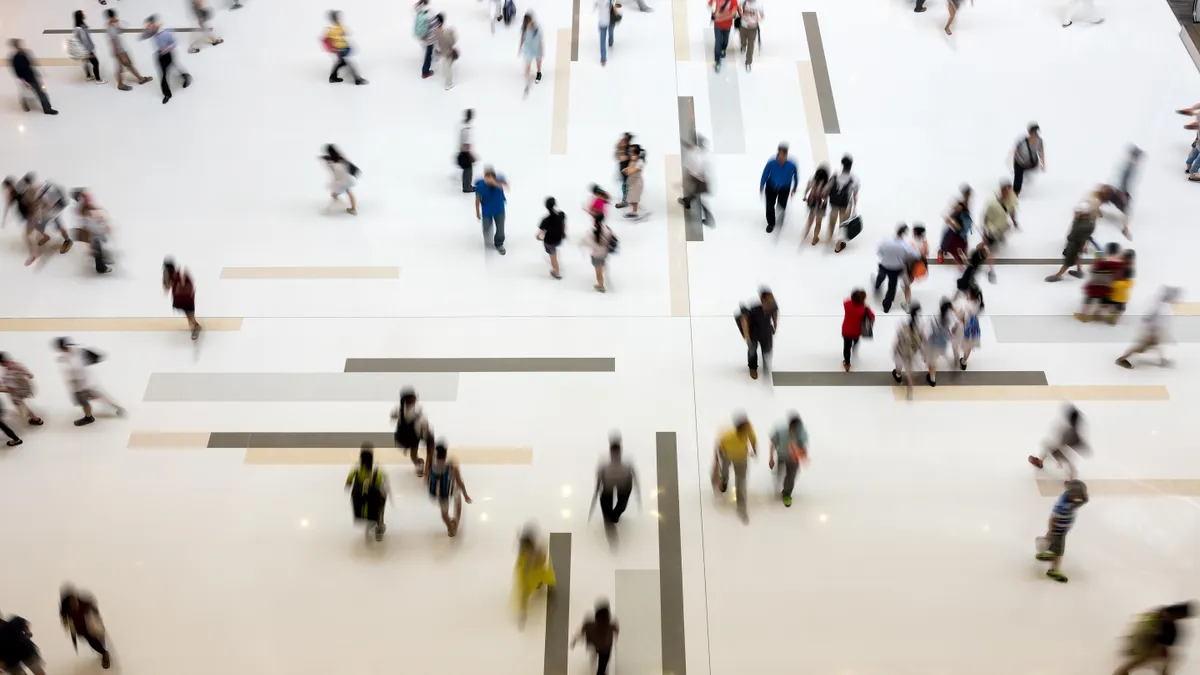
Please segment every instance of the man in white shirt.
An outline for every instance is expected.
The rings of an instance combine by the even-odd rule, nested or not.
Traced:
[[[472,148],[473,123],[474,113],[473,109],[468,109],[464,112],[464,116],[459,135],[460,149],[457,156],[457,163],[462,173],[462,193],[471,193],[475,192],[473,177],[473,165],[476,160]]]
[[[693,199],[700,208],[702,224],[711,226],[715,224],[709,210],[702,202],[702,196],[709,192],[709,172],[707,151],[705,142],[702,137],[697,136],[695,142],[685,140],[683,144],[683,158],[682,162],[684,171],[683,184],[683,196],[677,201],[687,210],[691,208]]]
[[[755,45],[760,29],[759,25],[764,15],[758,0],[742,0],[739,9],[741,20],[739,32],[740,51],[744,54],[745,62],[745,68],[748,73],[751,69],[753,60]]]
[[[875,295],[879,295],[885,277],[889,283],[882,304],[882,308],[885,313],[889,312],[894,300],[899,277],[913,261],[920,257],[918,251],[905,239],[909,229],[907,225],[902,224],[897,230],[895,238],[881,243],[878,249],[879,263],[874,285]]]
[[[613,0],[595,0],[595,7],[598,17],[598,26],[600,38],[601,65],[606,66],[608,49],[613,46],[615,24],[612,20],[612,16],[621,5],[613,2]]]
[[[66,378],[66,383],[76,402],[83,410],[84,416],[74,422],[74,426],[86,426],[95,421],[91,404],[91,400],[99,400],[112,407],[117,416],[123,416],[126,411],[99,389],[91,379],[86,369],[100,359],[99,355],[75,344],[68,338],[63,337],[55,340],[56,348],[60,352],[59,361],[63,365]]]
[[[1152,313],[1144,317],[1142,331],[1134,345],[1116,360],[1116,364],[1127,369],[1133,369],[1133,365],[1129,360],[1131,356],[1142,354],[1152,349],[1158,352],[1160,359],[1159,366],[1166,367],[1170,365],[1170,361],[1166,357],[1162,346],[1170,341],[1169,324],[1173,315],[1172,306],[1179,298],[1180,290],[1176,287],[1163,287]]]

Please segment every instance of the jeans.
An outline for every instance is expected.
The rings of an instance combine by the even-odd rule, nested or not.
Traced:
[[[1200,146],[1199,148],[1200,142],[1193,142],[1192,149],[1186,160],[1188,166],[1189,172],[1193,174],[1200,173]]]
[[[723,59],[728,45],[730,34],[730,29],[721,29],[714,26],[714,61],[715,65],[719,66]]]
[[[879,264],[874,287],[877,292],[882,285],[885,278],[887,279],[888,285],[882,304],[882,308],[885,313],[889,312],[895,297],[899,277],[903,269],[890,270]]]
[[[770,371],[770,360],[773,344],[773,338],[763,341],[758,340],[752,336],[748,344],[748,369],[758,371],[758,356],[760,348],[762,353],[763,371]]]
[[[503,247],[505,240],[505,213],[501,212],[494,215],[483,215],[482,220],[483,232],[485,241],[494,228],[493,245],[498,249]]]
[[[22,80],[33,92],[37,97],[43,109],[43,113],[52,110],[52,106],[39,80],[35,79],[31,80]],[[25,100],[23,91],[21,97],[23,105]]]
[[[859,337],[849,337],[843,335],[843,359],[845,364],[850,365],[854,348],[856,347],[860,339]]]
[[[765,196],[767,228],[767,232],[772,232],[776,226],[776,207],[778,207],[780,214],[780,219],[782,220],[789,196],[789,187],[778,188],[768,184],[765,189]]]
[[[783,482],[781,496],[789,498],[792,494],[799,469],[799,462],[789,458],[785,460],[777,460],[777,471],[781,472]]]
[[[422,68],[422,75],[425,76],[432,74],[432,66],[434,47],[431,43],[430,45],[425,45],[424,58]]]
[[[607,49],[613,45],[615,25],[611,23],[607,26],[599,26],[601,61],[603,65],[607,60]]]

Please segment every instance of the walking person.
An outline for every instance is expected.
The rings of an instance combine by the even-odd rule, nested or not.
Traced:
[[[639,221],[643,220],[649,215],[644,212],[639,212],[639,207],[644,189],[644,153],[640,145],[631,144],[628,149],[628,162],[624,169],[625,201],[630,205],[630,211],[624,214],[624,218]]]
[[[187,270],[178,266],[172,258],[165,258],[163,264],[163,289],[171,294],[173,310],[184,314],[187,320],[192,340],[197,340],[202,328],[195,316],[195,288],[193,280]]]
[[[1005,242],[1011,230],[1020,230],[1016,215],[1018,199],[1011,183],[1006,181],[1001,183],[999,190],[989,202],[984,212],[982,232],[984,241],[991,250]],[[994,262],[989,261],[989,278],[994,284],[995,278]]]
[[[350,203],[345,212],[351,215],[357,215],[357,204],[353,189],[356,184],[356,179],[360,172],[359,168],[349,160],[332,144],[326,144],[324,154],[320,157],[325,163],[330,172],[331,176],[329,187],[331,197],[330,208],[340,208],[341,203],[340,198],[344,193]]]
[[[44,664],[37,646],[32,640],[32,633],[28,620],[16,615],[0,620],[0,663],[7,673],[18,674],[27,670],[33,675],[46,675]]]
[[[1075,521],[1078,509],[1088,502],[1087,486],[1081,481],[1073,479],[1066,481],[1065,488],[1053,507],[1046,534],[1038,539],[1039,551],[1035,557],[1039,561],[1051,563],[1046,576],[1060,583],[1067,583],[1068,577],[1060,571],[1061,560],[1065,553],[1065,540]]]
[[[703,203],[703,196],[710,191],[709,176],[709,165],[706,141],[701,137],[697,136],[694,142],[684,139],[683,148],[682,164],[684,172],[683,183],[683,196],[677,201],[683,206],[685,210],[689,210],[693,201],[699,206],[701,223],[710,227],[715,225],[711,212]]]
[[[957,13],[963,4],[963,0],[947,0],[947,5],[949,12],[949,17],[944,30],[947,35],[952,35],[952,28],[955,21]],[[973,7],[974,5],[974,0],[970,0]]]
[[[632,465],[623,459],[621,437],[615,433],[610,437],[608,461],[598,468],[595,487],[589,513],[589,517],[599,503],[607,534],[611,540],[615,534],[615,528],[626,509],[631,495],[636,493],[640,504],[640,488],[636,471]]]
[[[104,358],[95,351],[80,347],[64,336],[55,340],[54,345],[59,354],[59,361],[65,371],[68,388],[72,393],[74,401],[82,408],[84,416],[74,421],[74,426],[84,426],[94,423],[92,400],[99,400],[112,408],[117,417],[124,416],[125,410],[99,388],[87,372],[89,368]]]
[[[1135,669],[1155,666],[1165,675],[1175,672],[1174,667],[1178,660],[1175,650],[1180,634],[1179,621],[1190,618],[1194,615],[1193,602],[1186,602],[1158,608],[1138,616],[1133,633],[1129,636],[1126,651],[1127,660],[1115,671],[1113,675],[1130,675]]]
[[[969,359],[973,351],[979,346],[981,338],[981,330],[979,317],[984,308],[983,294],[977,286],[971,286],[966,289],[965,294],[959,297],[956,311],[962,328],[959,334],[959,348],[961,355],[958,361],[960,370],[966,370]]]
[[[86,242],[90,245],[96,274],[107,274],[111,272],[112,259],[107,246],[111,230],[104,212],[95,202],[87,190],[81,188],[73,191],[72,197],[79,205],[79,218],[80,228],[75,231],[76,238]]]
[[[912,229],[912,237],[910,244],[917,257],[910,261],[904,273],[900,275],[900,285],[903,296],[901,307],[907,310],[912,300],[911,296],[913,284],[928,275],[928,263],[929,245],[926,233],[926,228],[920,224],[915,224]]]
[[[889,313],[894,301],[899,280],[901,275],[906,273],[913,261],[919,259],[919,254],[906,239],[909,229],[907,225],[901,224],[896,231],[895,237],[881,243],[877,249],[878,259],[878,268],[875,275],[874,286],[874,294],[878,297],[885,279],[887,283],[887,288],[882,301],[882,307],[884,314]]]
[[[1185,160],[1185,172],[1188,176],[1189,181],[1200,182],[1200,103],[1190,107],[1177,110],[1176,113],[1194,118],[1183,128],[1197,132],[1191,145],[1191,149]]]
[[[595,275],[594,291],[605,293],[607,289],[606,282],[606,263],[609,256],[617,250],[617,238],[610,228],[604,223],[604,211],[597,211],[594,215],[593,227],[585,242],[590,254],[590,259]],[[607,192],[603,197],[607,200]]]
[[[390,485],[385,472],[376,466],[374,461],[373,444],[365,443],[361,446],[359,462],[352,468],[345,481],[345,490],[351,494],[352,511],[355,522],[367,522],[366,534],[369,538],[373,534],[376,542],[382,541],[386,528],[384,518],[386,505],[391,498]]]
[[[461,171],[462,193],[474,193],[473,167],[477,159],[473,150],[473,127],[474,113],[473,109],[466,109],[464,113],[459,132],[459,149],[456,162]]]
[[[1012,185],[1015,193],[1019,197],[1023,186],[1026,173],[1037,170],[1046,171],[1043,140],[1040,134],[1040,126],[1036,123],[1031,123],[1027,129],[1027,136],[1019,141],[1015,147],[1012,156],[1014,176]]]
[[[986,241],[980,241],[967,257],[962,273],[956,284],[956,298],[967,292],[968,288],[979,288],[975,278],[980,269],[985,265],[991,265],[991,254]],[[990,283],[995,283],[996,278],[994,271],[989,271],[988,275]]]
[[[1157,351],[1159,355],[1159,365],[1164,368],[1171,364],[1164,351],[1164,346],[1171,342],[1169,324],[1173,315],[1172,306],[1180,297],[1180,289],[1173,287],[1165,287],[1160,292],[1151,313],[1144,317],[1141,331],[1134,344],[1116,360],[1116,364],[1127,369],[1135,368],[1130,358],[1135,355],[1143,354],[1151,350]]]
[[[74,644],[81,638],[100,656],[102,668],[109,669],[111,665],[111,656],[106,646],[106,631],[94,597],[67,584],[60,591],[59,616],[64,628],[68,632]]]
[[[773,347],[773,338],[779,324],[779,313],[774,294],[768,289],[760,289],[758,302],[749,306],[743,305],[739,307],[738,326],[748,348],[748,367],[751,379],[758,379],[758,356],[761,348],[763,369],[768,375],[771,371],[770,359]]]
[[[435,16],[435,27],[434,31],[436,52],[441,61],[444,74],[444,90],[449,90],[454,87],[453,72],[454,63],[458,60],[457,41],[457,32],[447,24],[443,13]],[[464,184],[469,186],[469,180]]]
[[[909,307],[907,320],[903,322],[898,332],[893,349],[893,356],[895,366],[891,373],[896,384],[906,381],[907,400],[913,400],[913,375],[916,357],[923,352],[925,335],[919,324],[920,316],[920,305],[915,303]]]
[[[436,443],[433,460],[429,467],[426,477],[430,496],[438,502],[443,521],[447,528],[448,537],[456,537],[460,525],[464,499],[468,505],[472,503],[461,474],[457,461],[449,458],[445,440]],[[453,500],[453,510],[450,509]]]
[[[349,58],[353,51],[347,37],[347,31],[341,22],[341,12],[336,10],[331,10],[328,15],[330,25],[325,31],[324,43],[326,50],[335,55],[336,60],[329,77],[329,83],[338,83],[344,80],[338,75],[342,68],[346,68],[350,74],[355,85],[365,85],[369,82],[360,76],[357,72]]]
[[[106,32],[110,42],[115,63],[115,75],[118,89],[122,91],[128,91],[133,88],[124,83],[124,71],[129,71],[139,85],[150,81],[154,78],[149,76],[143,77],[134,65],[131,57],[123,42],[122,35],[122,28],[117,13],[114,9],[106,9],[107,25]]]
[[[86,21],[85,13],[81,10],[76,10],[73,17],[74,21],[74,30],[68,44],[68,52],[73,57],[83,62],[83,68],[87,81],[105,85],[107,82],[101,78],[98,59],[95,52],[95,44],[91,37]]]
[[[739,37],[740,51],[744,54],[745,70],[750,73],[752,67],[755,45],[760,28],[760,23],[765,16],[758,0],[741,0],[740,13]]]
[[[618,11],[621,5],[611,0],[595,0],[595,11],[597,12],[600,41],[600,55],[602,67],[606,65],[608,58],[608,50],[613,47],[615,26],[620,18]]]
[[[1082,254],[1092,237],[1099,214],[1099,206],[1093,199],[1089,197],[1076,206],[1072,222],[1063,252],[1063,264],[1056,273],[1045,278],[1045,282],[1056,282],[1061,281],[1063,275],[1068,274],[1077,278],[1084,278],[1081,260]]]
[[[20,105],[27,113],[30,109],[28,94],[33,93],[40,103],[44,114],[49,115],[57,115],[58,111],[53,108],[41,82],[39,75],[33,66],[33,57],[24,47],[23,43],[20,39],[14,38],[9,41],[12,52],[8,60],[16,78],[20,81],[19,87]]]
[[[221,44],[225,41],[216,36],[211,26],[212,11],[207,5],[206,0],[190,0],[191,9],[199,28],[198,37],[192,41],[189,47],[189,53],[196,53],[200,51],[200,45],[204,42],[214,46]]]
[[[561,210],[557,209],[556,200],[552,197],[548,197],[545,203],[548,214],[540,223],[537,239],[543,242],[544,249],[549,257],[551,266],[550,276],[558,280],[562,280],[558,257],[558,249],[566,238],[566,216]]]
[[[496,173],[493,167],[487,165],[484,169],[484,177],[475,183],[475,203],[476,217],[481,223],[486,247],[489,237],[496,251],[502,256],[506,254],[505,244],[506,189],[510,186],[503,176]]]
[[[1109,242],[1102,254],[1098,254],[1091,266],[1089,275],[1084,287],[1084,298],[1080,311],[1074,314],[1075,319],[1086,322],[1098,318],[1108,310],[1105,306],[1109,301],[1114,283],[1122,274],[1125,264],[1120,245],[1115,242]]]
[[[553,589],[556,584],[556,577],[547,544],[532,525],[526,525],[519,538],[517,559],[514,565],[514,601],[517,610],[519,627],[523,629],[527,619],[529,602],[536,591],[542,588]]]
[[[1062,25],[1064,28],[1073,25],[1078,19],[1096,25],[1103,23],[1105,19],[1100,14],[1095,4],[1095,0],[1070,0],[1066,10],[1065,17]]]
[[[862,289],[855,289],[843,304],[844,314],[841,331],[843,343],[843,369],[848,372],[851,368],[853,355],[860,340],[864,337],[869,338],[873,337],[873,326],[876,316],[866,303],[866,291]]]
[[[730,34],[739,10],[738,0],[709,0],[708,4],[712,11],[712,20],[714,28],[714,71],[719,72],[728,47]]]
[[[830,242],[835,241],[832,233],[836,231],[835,227],[842,225],[857,212],[857,207],[860,183],[857,178],[852,172],[853,160],[848,154],[841,159],[841,170],[832,180],[829,190],[828,202],[830,207],[829,220],[829,228],[831,233]]]
[[[829,191],[831,185],[828,166],[822,164],[817,167],[812,178],[808,181],[803,198],[807,207],[808,213],[804,231],[801,241],[805,241],[815,223],[816,229],[812,242],[814,246],[818,244],[821,230],[828,203]],[[831,220],[829,229],[830,237],[834,237],[834,228]]]
[[[626,179],[625,170],[630,160],[629,155],[629,148],[633,143],[633,133],[625,132],[619,139],[615,147],[614,156],[617,163],[617,178],[620,183],[621,189],[621,199],[614,207],[618,209],[623,209],[628,206],[627,197],[628,188]]]
[[[40,426],[45,423],[29,406],[28,401],[34,395],[33,374],[22,364],[13,359],[8,353],[0,352],[0,384],[4,393],[8,394],[17,412],[32,426]]]
[[[618,622],[611,616],[611,610],[607,601],[601,600],[597,603],[592,617],[584,623],[578,635],[572,639],[571,644],[572,649],[581,641],[596,654],[596,675],[607,675],[612,653],[619,630]],[[642,11],[649,11],[648,8]]]
[[[65,254],[72,248],[73,241],[61,217],[69,204],[69,200],[61,187],[52,181],[38,182],[34,173],[30,172],[22,179],[25,187],[19,191],[27,198],[32,198],[33,205],[29,212],[33,214],[33,228],[38,235],[37,243],[30,243],[30,255],[25,264],[30,265],[40,254],[40,248],[50,241],[51,237],[46,232],[53,225],[63,239],[59,249],[60,254]]]
[[[169,78],[169,74],[172,68],[181,76],[183,89],[189,87],[192,81],[191,75],[182,69],[175,61],[173,55],[177,42],[172,32],[164,28],[156,15],[152,15],[146,19],[145,29],[142,35],[142,39],[153,39],[157,55],[161,90],[163,95],[163,104],[168,103],[172,96]]]
[[[544,53],[542,34],[541,29],[534,17],[532,12],[527,12],[524,16],[522,27],[522,33],[518,50],[524,62],[524,76],[525,80],[524,93],[527,97],[531,86],[535,82],[539,83],[542,79],[542,64]],[[536,62],[536,76],[531,76],[531,68]]]
[[[953,304],[949,299],[943,298],[939,305],[938,314],[930,320],[923,344],[924,348],[923,357],[928,370],[926,380],[930,387],[936,387],[936,380],[938,361],[946,356],[947,348],[952,351],[954,359],[952,363],[960,363],[959,345],[961,344],[961,326],[954,311]]]
[[[414,389],[407,387],[401,390],[398,406],[391,411],[391,419],[395,422],[394,443],[401,452],[409,455],[418,478],[424,478],[426,467],[432,464],[435,445],[432,427],[420,406],[418,396]],[[426,446],[426,461],[421,459],[419,449],[422,442]]]
[[[769,468],[775,469],[778,464],[777,476],[782,478],[781,498],[785,507],[790,507],[793,503],[792,494],[801,463],[807,462],[808,454],[808,434],[798,413],[790,412],[786,423],[776,427],[771,436],[772,451],[769,460]]]
[[[1090,452],[1090,448],[1082,434],[1082,413],[1073,405],[1068,405],[1065,410],[1065,417],[1060,427],[1054,435],[1053,440],[1047,443],[1043,452],[1040,456],[1029,455],[1028,462],[1040,470],[1044,468],[1044,463],[1047,458],[1054,458],[1060,468],[1066,466],[1069,480],[1075,480],[1079,477],[1076,467],[1070,456],[1070,451],[1081,455]]]
[[[757,455],[757,438],[754,430],[748,419],[743,414],[739,413],[734,416],[732,426],[722,431],[718,437],[715,451],[713,472],[714,486],[723,494],[728,488],[730,467],[733,467],[736,501],[738,514],[743,523],[748,523],[747,503],[748,505],[747,484],[748,461],[750,457]]]
[[[969,185],[960,186],[960,193],[944,220],[946,227],[939,244],[938,259],[939,263],[944,261],[947,253],[958,269],[962,270],[966,263],[968,244],[973,227],[973,219],[970,209],[970,200],[973,193]]]
[[[766,232],[771,233],[775,230],[777,217],[781,227],[785,216],[788,199],[795,194],[799,184],[798,167],[788,156],[788,144],[780,143],[775,157],[767,162],[760,177],[760,195],[765,196],[766,219],[767,223]]]
[[[414,6],[414,36],[422,45],[424,54],[421,75],[422,79],[429,79],[434,73],[432,68],[436,42],[436,37],[434,33],[436,26],[436,20],[430,13],[428,6],[428,0],[417,0]]]
[[[2,403],[0,403],[0,433],[2,433],[10,439],[6,443],[6,447],[15,447],[23,444],[23,440],[19,437],[13,429],[5,423],[3,418],[6,412]]]

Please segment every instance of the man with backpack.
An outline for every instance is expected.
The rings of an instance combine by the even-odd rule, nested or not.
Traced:
[[[1139,615],[1132,634],[1128,637],[1127,661],[1115,671],[1113,675],[1127,675],[1139,667],[1158,666],[1165,675],[1172,672],[1175,659],[1173,648],[1178,643],[1179,633],[1177,621],[1193,617],[1192,602],[1185,602],[1159,608]]]
[[[75,401],[83,410],[83,417],[74,421],[74,426],[85,426],[95,422],[91,401],[100,400],[112,408],[117,416],[123,416],[126,411],[108,396],[92,381],[87,372],[89,367],[103,360],[103,356],[92,350],[80,347],[66,337],[55,339],[55,347],[60,353],[59,360],[65,371],[68,388],[72,393]]]
[[[842,170],[832,180],[828,200],[830,208],[829,223],[830,232],[836,231],[836,227],[846,222],[857,210],[859,183],[857,178],[851,171],[853,160],[848,154],[841,159]]]
[[[1014,177],[1013,182],[1013,191],[1018,197],[1022,189],[1025,173],[1036,170],[1045,170],[1044,148],[1039,125],[1032,122],[1028,127],[1027,137],[1019,141],[1014,149],[1013,156]]]

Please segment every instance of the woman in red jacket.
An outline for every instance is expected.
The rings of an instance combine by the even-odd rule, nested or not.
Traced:
[[[843,339],[843,366],[845,371],[849,371],[851,367],[852,352],[863,335],[864,320],[869,321],[872,325],[876,316],[866,304],[866,292],[862,289],[857,289],[852,292],[850,298],[844,301],[844,317],[841,331]]]

